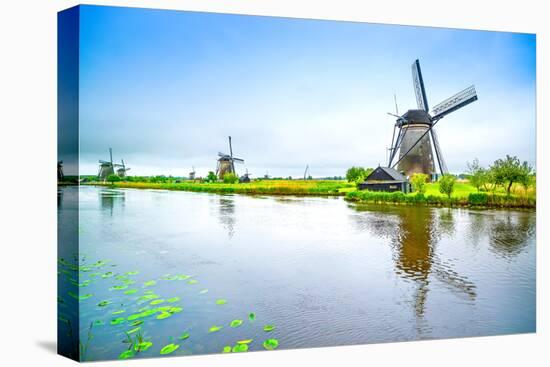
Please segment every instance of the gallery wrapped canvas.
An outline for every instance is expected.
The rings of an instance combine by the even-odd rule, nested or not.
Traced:
[[[535,35],[529,34],[303,19],[83,5],[64,10],[58,16],[58,352],[77,361],[90,361],[245,352],[536,332],[536,268]]]

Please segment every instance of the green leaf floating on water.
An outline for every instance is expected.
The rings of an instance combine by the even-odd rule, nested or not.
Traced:
[[[99,326],[104,325],[104,322],[101,320],[95,320],[93,323],[94,326]]]
[[[131,358],[135,356],[135,352],[132,350],[126,350],[120,354],[118,358],[121,359],[127,359]]]
[[[137,320],[138,319],[147,317],[152,315],[158,312],[156,309],[148,309],[150,310],[145,310],[142,312],[135,314],[130,315],[127,319],[129,321]]]
[[[273,325],[265,325],[263,329],[266,332],[270,332],[274,330],[275,330],[275,326]]]
[[[192,277],[190,275],[186,275],[180,274],[181,275],[177,275],[177,280],[186,280]]]
[[[166,300],[166,301],[170,303],[173,303],[178,301],[181,299],[178,297],[173,297]]]
[[[155,294],[147,294],[143,296],[142,296],[137,300],[140,301],[144,301],[151,300],[159,298],[159,296]]]
[[[154,291],[152,290],[147,290],[143,292],[143,293],[147,295],[150,294],[154,294]]]
[[[99,307],[104,307],[112,303],[111,301],[105,300],[100,302],[96,305]]]
[[[111,320],[110,324],[113,325],[118,325],[123,323],[126,322],[126,318],[121,317]]]
[[[82,301],[87,299],[93,296],[93,294],[89,294],[79,295],[72,292],[68,292],[69,296],[78,300],[78,301]]]
[[[137,293],[139,291],[136,289],[129,289],[131,290],[126,290],[124,293],[124,294],[129,295]]]
[[[114,286],[108,289],[111,291],[116,290],[120,290],[127,289],[128,287],[128,285],[124,284],[125,285],[120,285]]]
[[[189,338],[190,336],[191,335],[187,332],[183,334],[178,338],[181,340],[185,340]]]
[[[149,280],[151,281],[147,281],[143,283],[143,287],[148,287],[156,285],[156,281],[154,280]]]
[[[137,326],[143,324],[143,320],[137,320],[133,321],[130,325],[131,326]]]
[[[126,332],[127,334],[131,334],[136,332],[140,330],[141,330],[141,326],[139,326]]]
[[[230,353],[232,348],[230,347],[232,346],[224,346],[224,349],[223,347],[222,353]]]
[[[254,340],[252,339],[245,339],[247,340],[243,340],[237,341],[237,344],[249,344]]]
[[[231,327],[235,328],[241,326],[243,322],[243,320],[238,319],[234,319],[236,320],[231,321],[230,326]]]
[[[115,274],[112,272],[107,272],[103,274],[102,277],[103,278],[109,278],[113,276]]]
[[[273,350],[277,348],[279,344],[278,340],[276,339],[268,339],[263,342],[263,347],[268,350]]]
[[[178,276],[174,275],[167,274],[163,276],[162,279],[165,280],[171,281],[179,279],[178,278]]]
[[[215,325],[213,326],[209,329],[209,333],[217,332],[220,331],[223,327],[224,326],[219,326]]]
[[[138,271],[128,271],[130,272],[126,272],[125,275],[136,275],[140,272]]]
[[[248,351],[249,348],[247,344],[235,344],[237,345],[233,346],[232,351],[234,353],[244,352]]]
[[[134,350],[138,352],[141,351],[145,351],[149,349],[153,344],[152,342],[148,341],[143,341],[145,342],[141,342],[134,345]]]
[[[227,300],[223,299],[218,299],[217,301],[216,299],[216,304],[219,305],[223,305],[227,303]]]
[[[177,344],[172,343],[165,346],[160,350],[160,354],[163,355],[169,354],[172,353],[179,348],[179,345]]]
[[[161,299],[157,299],[152,301],[151,300],[150,305],[156,305],[161,304],[165,302],[165,300]]]
[[[256,318],[256,317],[255,313],[250,313],[249,315],[249,319],[250,321],[254,321]]]
[[[160,320],[163,319],[165,319],[172,316],[172,313],[168,312],[163,312],[156,317],[156,318]]]
[[[183,308],[179,307],[172,307],[168,309],[168,312],[173,313],[178,313],[183,311]]]
[[[190,284],[194,284],[198,283],[198,280],[194,279],[189,280],[187,283]]]
[[[112,316],[113,315],[121,314],[126,312],[126,310],[122,309],[123,310],[119,310],[112,312]]]

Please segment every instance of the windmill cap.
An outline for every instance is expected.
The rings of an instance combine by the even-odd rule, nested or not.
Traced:
[[[409,123],[431,124],[431,119],[429,115],[425,110],[417,109],[411,109],[413,110],[409,110],[401,117],[404,119]]]

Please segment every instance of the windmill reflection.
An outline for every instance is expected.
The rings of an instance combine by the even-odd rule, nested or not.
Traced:
[[[235,215],[235,207],[234,198],[231,196],[219,196],[219,206],[218,204],[219,211],[219,218],[220,222],[227,231],[228,235],[230,239],[234,236],[236,220]]]
[[[391,245],[396,274],[408,281],[412,281],[415,285],[413,304],[418,324],[422,326],[427,298],[430,288],[430,282],[436,280],[442,283],[454,294],[462,298],[472,301],[476,298],[476,286],[468,278],[457,273],[445,259],[440,259],[437,253],[437,244],[443,235],[451,235],[454,231],[454,215],[452,210],[421,207],[382,207],[358,206],[357,210],[363,214],[355,217],[362,229],[366,229],[377,236],[388,239]]]
[[[112,216],[115,207],[123,207],[125,200],[125,192],[123,191],[111,190],[105,189],[99,191],[100,202],[100,206],[103,211],[109,213],[110,216]]]

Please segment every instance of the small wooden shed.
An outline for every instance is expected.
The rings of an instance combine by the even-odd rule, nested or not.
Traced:
[[[411,190],[409,181],[403,174],[392,168],[379,166],[368,176],[366,177],[365,181],[359,184],[359,190],[380,191],[392,192],[401,191],[408,194]]]

